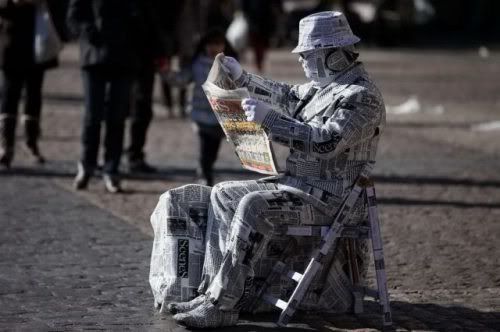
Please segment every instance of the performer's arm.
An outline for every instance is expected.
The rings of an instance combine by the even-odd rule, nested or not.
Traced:
[[[293,149],[321,159],[329,159],[345,150],[377,135],[384,111],[383,103],[380,96],[363,90],[342,100],[337,108],[326,111],[332,115],[324,118],[322,123],[305,123],[274,111],[270,110],[265,117],[262,124],[266,129],[272,141],[288,146]]]
[[[260,76],[243,71],[242,75],[238,78],[235,82],[238,87],[247,87],[251,97],[267,104],[280,113],[292,116],[294,110],[299,100],[299,85],[291,85],[264,78]]]

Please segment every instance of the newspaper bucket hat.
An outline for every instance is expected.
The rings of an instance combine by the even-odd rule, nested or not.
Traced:
[[[307,16],[301,19],[299,25],[299,32],[298,45],[292,51],[292,53],[298,53],[318,49],[341,47],[352,45],[360,41],[360,38],[354,35],[344,14],[336,11],[324,11]]]

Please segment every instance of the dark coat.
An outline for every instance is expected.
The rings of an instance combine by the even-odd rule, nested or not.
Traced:
[[[71,0],[68,10],[67,19],[69,28],[80,40],[80,60],[82,67],[105,66],[109,69],[116,69],[137,70],[143,61],[151,61],[155,55],[161,53],[161,43],[157,41],[160,33],[157,25],[157,21],[149,0]]]
[[[0,66],[4,71],[5,69],[17,71],[22,70],[29,70],[35,67],[47,68],[57,65],[57,59],[43,64],[35,64],[34,59],[34,36],[35,6],[31,4],[29,5],[14,5],[11,0],[0,0]]]

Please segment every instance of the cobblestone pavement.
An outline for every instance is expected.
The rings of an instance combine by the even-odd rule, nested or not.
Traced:
[[[391,51],[365,50],[361,57],[380,86],[389,106],[400,105],[413,96],[420,102],[410,113],[394,114],[394,107],[388,115],[388,125],[381,142],[378,166],[375,172],[395,328],[401,331],[500,331],[500,173],[500,130],[476,131],[477,125],[500,120],[500,56],[494,51],[488,59],[481,58],[473,51]],[[12,170],[0,174],[0,330],[39,330],[43,331],[84,330],[146,330],[185,331],[166,317],[154,313],[147,278],[152,235],[148,220],[160,194],[170,188],[193,181],[196,158],[196,143],[188,121],[168,118],[160,103],[155,106],[155,119],[151,129],[148,147],[148,159],[161,168],[161,173],[152,177],[127,175],[125,185],[127,192],[121,195],[106,194],[98,178],[94,178],[88,191],[75,193],[70,188],[77,158],[82,102],[76,48],[71,46],[65,49],[60,67],[47,75],[41,147],[49,161],[43,167],[33,165],[22,148],[22,133],[19,131],[17,155]],[[380,329],[380,318],[373,303],[368,303],[366,313],[361,316],[312,314],[302,315],[288,331],[371,331]],[[300,81],[302,77],[295,59],[283,51],[271,52],[268,64],[269,76],[282,80]],[[254,174],[242,171],[230,147],[224,144],[217,165],[217,180],[255,178]],[[237,327],[226,331],[275,331],[274,315],[244,316]]]

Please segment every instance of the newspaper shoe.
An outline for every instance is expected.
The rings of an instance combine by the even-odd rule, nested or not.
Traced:
[[[209,301],[206,301],[194,309],[185,313],[180,313],[173,316],[174,320],[178,323],[190,328],[212,328],[228,326],[233,326],[237,324],[239,313],[237,310],[226,311],[222,311]]]
[[[166,307],[167,311],[173,314],[182,313],[184,313],[190,311],[194,309],[200,305],[206,300],[206,296],[203,294],[187,302],[175,302],[169,303]]]

